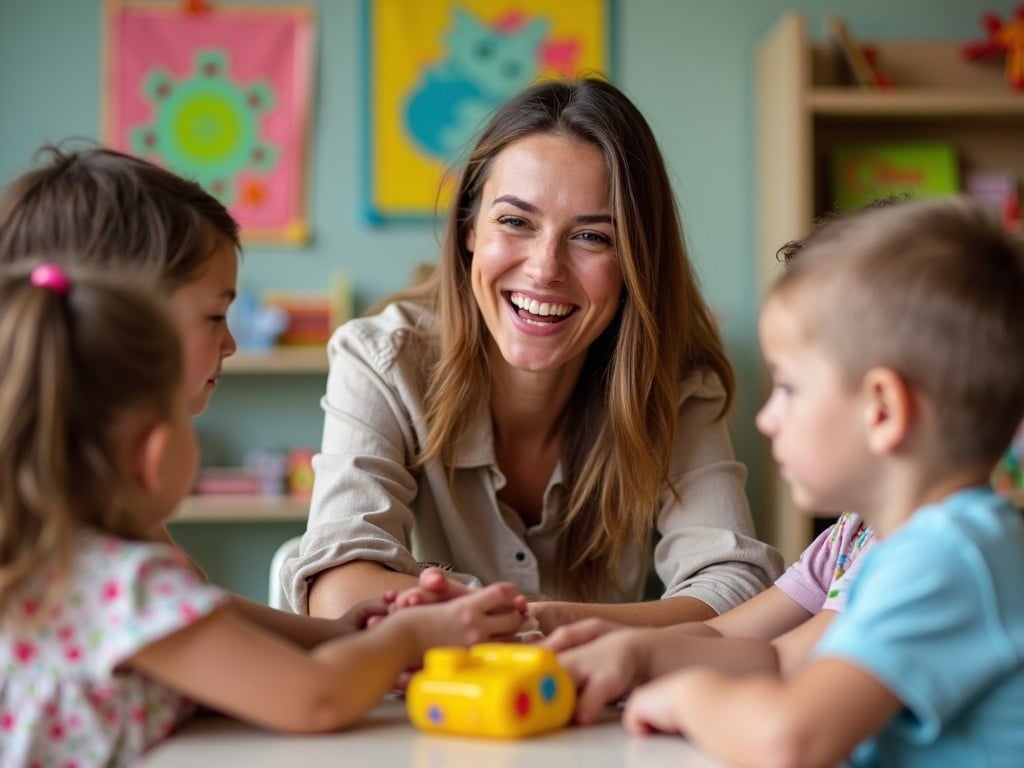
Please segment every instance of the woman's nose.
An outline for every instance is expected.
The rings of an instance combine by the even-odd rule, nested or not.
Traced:
[[[546,240],[537,243],[527,260],[524,271],[532,279],[539,284],[549,284],[557,282],[561,279],[564,271],[563,261],[561,251],[561,244],[556,241]]]

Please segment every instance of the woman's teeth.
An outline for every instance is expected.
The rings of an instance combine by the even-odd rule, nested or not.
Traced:
[[[544,317],[554,317],[559,318],[567,316],[573,310],[573,305],[567,304],[543,302],[539,302],[520,293],[512,293],[510,296],[510,302],[516,307],[532,315]]]

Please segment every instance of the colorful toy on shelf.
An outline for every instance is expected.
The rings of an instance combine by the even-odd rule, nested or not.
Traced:
[[[456,647],[440,647],[429,650],[425,655],[424,668],[412,676],[406,692],[407,710],[412,723],[424,731],[504,738],[525,737],[561,728],[568,723],[575,705],[575,689],[571,677],[557,662],[554,652],[547,648],[516,643],[482,643],[467,649]]]
[[[892,88],[893,82],[890,77],[879,69],[877,48],[864,45],[854,38],[844,20],[837,16],[829,16],[826,21],[826,25],[831,35],[850,71],[852,78],[856,85],[878,89]]]
[[[963,56],[969,60],[975,60],[1005,54],[1005,67],[1007,83],[1016,90],[1024,90],[1024,5],[1019,5],[1015,9],[1012,19],[1004,22],[994,13],[986,13],[982,15],[982,24],[989,36],[985,41],[966,44],[962,49]]]
[[[287,483],[288,493],[295,498],[307,500],[311,498],[314,478],[312,466],[313,450],[308,448],[296,448],[289,452],[287,458]]]
[[[263,304],[256,293],[250,290],[243,289],[239,293],[236,300],[228,310],[228,323],[240,348],[250,352],[265,352],[274,346],[278,338],[285,330],[288,324],[288,318],[283,310]]]

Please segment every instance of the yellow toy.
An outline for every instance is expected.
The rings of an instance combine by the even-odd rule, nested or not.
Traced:
[[[557,662],[554,652],[550,649],[514,643],[482,643],[469,648],[440,647],[429,650],[425,655],[424,668],[411,677],[406,693],[408,715],[415,726],[427,731],[506,738],[518,738],[561,728],[569,721],[575,705],[575,689],[571,677]]]

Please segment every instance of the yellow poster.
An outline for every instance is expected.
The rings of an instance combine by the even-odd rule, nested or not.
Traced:
[[[496,107],[534,81],[555,76],[570,76],[585,72],[610,74],[610,0],[366,0],[367,49],[367,141],[364,176],[367,217],[372,221],[424,219],[443,214],[449,204],[441,182],[469,148],[477,130]]]

